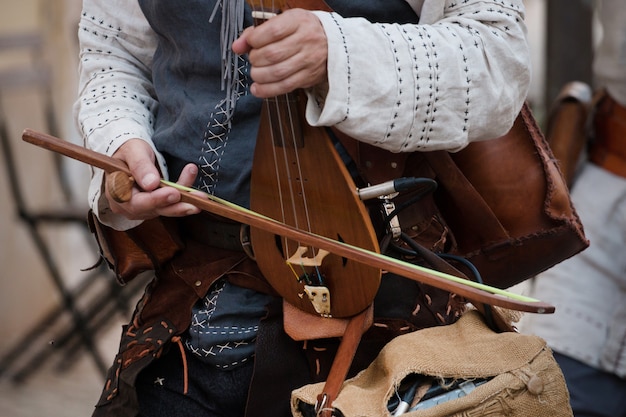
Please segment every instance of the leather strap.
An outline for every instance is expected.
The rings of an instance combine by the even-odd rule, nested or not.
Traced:
[[[484,236],[482,244],[487,244],[491,242],[500,242],[508,240],[508,233],[475,188],[473,186],[461,171],[458,166],[452,159],[450,155],[447,151],[424,152],[424,154],[427,160],[437,174],[437,180],[454,195],[459,196],[459,200],[465,204],[457,209],[462,212],[469,218],[481,218],[481,224],[469,224],[468,227],[475,227],[474,232],[476,236]]]
[[[317,414],[321,417],[331,417],[333,412],[332,403],[337,397],[345,380],[350,367],[352,363],[362,336],[369,326],[371,322],[367,319],[371,316],[371,309],[373,309],[373,303],[369,308],[350,319],[334,359],[322,393],[318,395],[316,407]]]
[[[599,166],[616,175],[626,178],[626,108],[618,103],[606,92],[603,97],[599,99],[595,112],[593,121],[595,133],[595,141],[590,150],[590,160]]]
[[[581,160],[586,157],[585,150],[588,143],[587,131],[586,127],[592,100],[592,91],[590,86],[581,82],[576,81],[568,83],[564,86],[552,106],[548,120],[546,135],[549,145],[558,161],[564,177],[569,187],[573,185]]]

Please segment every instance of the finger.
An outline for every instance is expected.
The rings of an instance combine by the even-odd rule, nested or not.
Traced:
[[[162,188],[151,192],[144,192],[134,187],[131,197],[128,201],[121,203],[115,201],[109,200],[112,211],[133,220],[142,220],[158,216],[159,210],[177,203],[181,200],[179,190]]]
[[[302,49],[303,45],[298,43],[297,38],[293,37],[294,38],[285,38],[266,45],[260,46],[253,49],[249,52],[249,60],[252,67],[264,67],[271,66],[284,61],[296,54]]]
[[[180,217],[198,213],[200,209],[191,204],[179,201],[181,197],[179,191],[171,187],[164,187],[152,192],[136,192],[129,202],[115,205],[111,207],[113,211],[126,217],[133,220],[144,220],[153,218],[158,216],[175,217]]]
[[[267,98],[277,96],[291,92],[298,88],[306,88],[314,86],[326,81],[326,73],[325,68],[306,68],[291,74],[287,77],[282,79],[273,79],[268,77],[269,82],[255,82],[251,85],[250,90],[253,95],[260,98]]]
[[[247,28],[242,35],[250,49],[258,49],[277,42],[289,36],[298,29],[297,19],[301,19],[292,10],[288,10],[265,21],[261,24],[253,27]]]
[[[319,54],[299,52],[274,65],[262,67],[252,67],[251,72],[251,76],[254,82],[261,84],[269,84],[275,82],[279,82],[293,77],[297,77],[297,87],[306,88],[314,85],[326,77],[326,60],[324,54]]]
[[[287,78],[277,82],[267,83],[254,83],[250,86],[250,90],[251,94],[261,99],[276,97],[282,95],[287,94],[295,90],[298,86],[298,85],[294,78]]]
[[[306,59],[307,56],[311,56],[311,52],[315,53],[314,58],[326,60],[327,41],[325,33],[319,19],[312,13],[300,10],[291,10],[271,19],[266,23],[258,27],[248,35],[247,41],[252,48],[249,52],[249,59],[252,66],[261,67],[274,65],[287,59],[297,54],[303,54],[302,58]]]
[[[242,33],[239,38],[234,41],[231,47],[234,52],[239,55],[243,55],[250,52],[252,48],[247,39],[249,35],[254,28],[252,27],[247,27]]]
[[[276,43],[269,46],[251,51],[249,59],[252,68],[251,72],[251,76],[255,82],[265,83],[286,78],[294,72],[300,70],[306,63],[295,58],[306,58],[306,54],[300,54],[301,45],[296,45],[291,41],[285,41]]]
[[[188,187],[192,186],[194,183],[198,173],[198,167],[194,164],[191,163],[186,165],[183,169],[177,182],[179,184]]]
[[[161,191],[165,194],[163,196],[155,191],[152,197],[158,199],[153,202],[156,213],[161,216],[174,217],[180,217],[199,213],[200,209],[192,204],[180,201],[182,192],[178,190],[173,189],[173,187],[164,187],[156,191]],[[193,178],[188,185],[179,181],[180,185],[190,186],[193,182]],[[176,191],[173,193],[170,191]]]
[[[201,211],[199,208],[191,204],[182,202],[177,204],[165,207],[161,209],[157,210],[157,212],[160,216],[173,217],[182,217],[197,214]]]

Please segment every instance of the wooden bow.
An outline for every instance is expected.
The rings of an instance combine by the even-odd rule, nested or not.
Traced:
[[[194,205],[201,209],[229,219],[263,229],[275,234],[287,237],[361,263],[409,278],[459,295],[469,300],[515,310],[533,313],[545,314],[554,313],[555,307],[539,300],[422,267],[405,262],[371,251],[298,229],[213,196],[186,187],[182,187],[170,182],[162,180],[161,187],[171,186],[183,191],[180,200]],[[132,175],[126,164],[121,161],[49,135],[26,128],[22,136],[24,141],[51,151],[56,152],[101,169],[108,173],[123,172],[129,179]]]

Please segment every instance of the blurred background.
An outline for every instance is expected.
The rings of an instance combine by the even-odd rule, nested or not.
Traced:
[[[72,119],[72,105],[76,95],[77,42],[76,37],[81,0],[0,0],[0,123],[2,170],[0,181],[0,266],[0,415],[4,417],[40,416],[88,416],[98,398],[104,378],[104,370],[113,359],[122,325],[128,317],[140,292],[141,281],[134,287],[119,287],[105,267],[86,270],[97,263],[98,251],[86,226],[86,190],[89,173],[88,167],[21,141],[22,131],[27,128],[49,133],[75,143],[81,143]],[[576,79],[591,84],[592,44],[602,33],[593,23],[592,0],[525,0],[532,52],[533,82],[529,100],[539,121],[543,124],[550,104],[565,83]]]
[[[104,372],[112,362],[121,331],[121,325],[129,316],[139,294],[138,287],[120,287],[108,270],[102,266],[87,270],[98,262],[98,250],[86,224],[87,213],[86,192],[90,174],[88,166],[21,141],[22,130],[28,128],[51,134],[75,143],[81,143],[72,119],[72,106],[77,92],[77,28],[82,2],[78,0],[0,0],[0,137],[1,141],[0,216],[1,249],[0,254],[0,395],[0,415],[4,417],[40,416],[89,416],[98,397],[104,380]]]

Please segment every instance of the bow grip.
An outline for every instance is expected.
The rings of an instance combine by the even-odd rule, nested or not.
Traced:
[[[106,185],[110,196],[118,203],[124,203],[129,201],[132,195],[132,189],[135,183],[134,178],[121,171],[116,171],[106,175]]]

